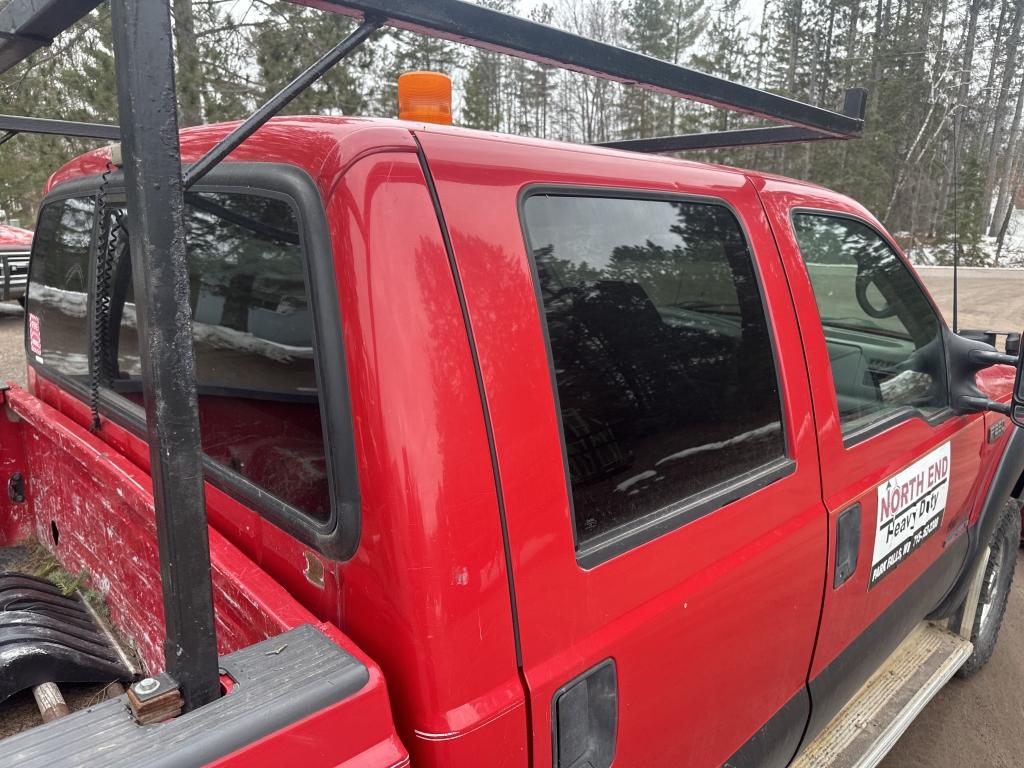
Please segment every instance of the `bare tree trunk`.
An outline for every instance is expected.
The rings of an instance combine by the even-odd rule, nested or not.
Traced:
[[[1013,25],[1008,39],[1005,68],[993,119],[992,139],[990,144],[984,191],[986,202],[990,203],[1003,140],[1004,115],[1011,85],[1015,79],[1022,21],[1024,21],[1024,0],[1016,0]],[[990,232],[997,227],[997,221],[994,217],[991,223]],[[1011,142],[1016,138],[1011,135]]]
[[[960,161],[961,153],[956,151],[965,145],[963,133],[964,114],[970,94],[970,76],[974,56],[979,14],[981,10],[984,0],[969,0],[969,5],[964,39],[963,52],[960,63],[960,79],[954,106],[953,127],[953,152],[946,169],[945,180],[947,190],[952,190],[959,170],[956,166]]]
[[[796,87],[796,68],[799,57],[800,40],[803,12],[803,0],[792,0],[792,14],[789,20],[789,46],[786,81],[787,87],[787,95],[791,98],[797,98]],[[783,150],[783,163],[786,171],[790,173],[791,159],[790,145],[784,145]]]
[[[998,265],[1011,218],[1015,207],[1011,198],[1003,214],[997,236],[997,246],[995,263]],[[1011,179],[1010,187],[1015,196],[1024,190],[1024,183],[1021,182],[1024,175],[1024,152],[1017,157],[1016,167],[1010,167],[1007,172]]]
[[[982,5],[982,0],[970,0],[969,12],[968,16],[966,38],[962,60],[956,107],[960,107],[955,117],[955,123],[956,133],[959,135],[963,120],[963,107],[967,104],[970,88],[970,76],[973,60],[977,31],[979,13]]]
[[[1000,2],[1000,12],[998,21],[994,28],[988,73],[984,87],[979,92],[979,101],[983,101],[986,107],[979,136],[981,144],[981,155],[987,154],[991,145],[992,129],[996,115],[994,104],[995,84],[1001,50],[1005,41],[1005,30],[1006,14],[1009,7],[1009,2]]]
[[[989,232],[990,237],[997,235],[1007,207],[1012,209],[1012,200],[1010,200],[1014,164],[1019,161],[1020,140],[1022,117],[1024,113],[1024,82],[1022,82],[1017,95],[1015,109],[1008,139],[1008,143],[1003,164],[1003,171],[999,181],[998,193],[993,215],[993,220]]]

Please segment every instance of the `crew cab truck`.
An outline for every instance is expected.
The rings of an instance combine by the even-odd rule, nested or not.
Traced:
[[[33,236],[31,231],[8,225],[0,225],[0,301],[21,300],[24,295],[27,278],[29,255]]]
[[[1015,370],[992,362],[992,349],[953,334],[890,236],[862,205],[805,182],[711,165],[411,122],[292,116],[271,120],[185,194],[189,279],[219,648],[226,658],[281,660],[279,701],[310,706],[300,716],[202,718],[239,692],[137,735],[92,730],[85,711],[0,742],[0,761],[33,755],[46,734],[80,728],[70,756],[111,744],[158,753],[166,764],[398,766],[757,766],[874,764],[928,697],[957,670],[975,671],[992,652],[1016,562],[1024,439],[1003,412],[968,412],[965,402],[1010,407]],[[28,391],[10,385],[0,425],[0,481],[23,490],[0,501],[5,545],[32,535],[104,595],[113,622],[152,675],[163,668],[159,565],[154,541],[136,315],[121,175],[109,147],[82,155],[53,174],[40,210],[27,295]],[[306,698],[317,677],[289,666],[289,642],[267,639],[306,624],[356,671],[338,690]],[[842,730],[870,679],[881,740]],[[182,161],[193,163],[234,126],[212,125],[181,132]],[[97,315],[97,289],[110,302]]]

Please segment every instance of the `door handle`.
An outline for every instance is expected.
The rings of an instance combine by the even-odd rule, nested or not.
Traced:
[[[856,571],[860,541],[861,505],[857,503],[839,514],[836,525],[836,550],[834,580],[834,589],[838,589]]]
[[[555,693],[552,700],[553,768],[609,768],[614,757],[617,732],[618,705],[616,665],[612,659],[606,659],[563,686]]]

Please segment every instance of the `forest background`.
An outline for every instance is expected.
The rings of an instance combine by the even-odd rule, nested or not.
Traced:
[[[783,95],[838,109],[847,86],[865,86],[869,93],[865,136],[858,140],[687,154],[694,157],[807,179],[851,195],[873,210],[919,263],[951,263],[954,240],[960,244],[962,264],[1024,266],[1024,50],[1024,0],[478,0],[483,4]],[[406,33],[384,30],[286,109],[291,113],[395,116],[397,75],[413,69],[443,70],[455,78],[455,122],[468,127],[579,142],[737,128],[752,124],[749,118],[492,53]],[[351,20],[287,3],[264,0],[172,0],[182,126],[241,118],[352,29]],[[113,123],[117,115],[109,14],[106,4],[22,65],[0,77],[0,112]],[[21,136],[0,148],[0,220],[32,227],[45,180],[63,162],[96,144],[57,137]]]

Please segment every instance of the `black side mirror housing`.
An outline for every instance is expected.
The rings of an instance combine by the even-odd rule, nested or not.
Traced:
[[[1016,332],[1010,332],[990,330],[964,329],[959,329],[957,334],[965,338],[986,343],[993,347],[997,347],[997,336],[1006,336],[1005,347],[1006,354],[1015,357],[1020,354],[1021,334]]]
[[[1020,335],[1017,333],[1017,345],[1018,351],[1016,363],[1016,371],[1014,387],[1010,411],[1009,415],[1014,424],[1019,427],[1024,428],[1024,356],[1019,353],[1020,341]],[[1010,347],[1010,341],[1008,337],[1007,344],[1008,351]]]
[[[945,337],[951,405],[954,411],[959,414],[993,411],[1009,416],[1017,423],[1013,416],[1014,407],[1007,403],[997,402],[990,399],[978,388],[975,379],[979,371],[997,364],[1012,365],[1017,371],[1014,392],[1014,406],[1018,395],[1024,395],[1021,382],[1021,357],[1000,353],[990,344],[974,338],[947,332]],[[1021,418],[1024,425],[1024,399],[1021,399]]]
[[[1021,347],[1021,333],[1014,332],[1007,334],[1005,345],[1006,354],[1016,357],[1020,355]]]

